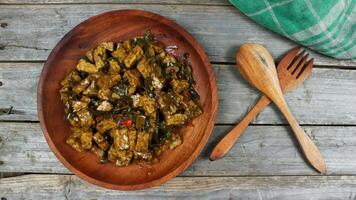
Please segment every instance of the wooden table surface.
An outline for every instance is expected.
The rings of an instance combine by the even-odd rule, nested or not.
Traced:
[[[244,81],[234,67],[234,53],[239,45],[246,42],[255,42],[263,44],[270,50],[277,61],[288,50],[297,45],[257,25],[224,0],[207,0],[203,1],[183,0],[125,0],[121,2],[97,0],[28,0],[0,0],[0,173],[0,200],[12,199],[187,199],[356,199],[356,60],[343,61],[332,59],[315,53],[311,53],[316,60],[316,65],[309,79],[293,92],[286,95],[286,99],[299,122],[317,145],[325,158],[328,171],[326,176],[320,176],[304,161],[289,128],[273,106],[269,107],[257,117],[228,155],[223,159],[213,162],[208,161],[208,157],[215,143],[244,115],[260,95]],[[73,175],[58,161],[50,150],[42,134],[38,121],[36,109],[36,93],[38,78],[44,62],[51,50],[63,35],[77,24],[91,16],[115,9],[143,9],[161,14],[176,21],[197,38],[208,54],[216,74],[219,92],[219,112],[213,134],[203,152],[190,168],[178,177],[161,186],[139,191],[128,192],[103,189],[83,181]]]

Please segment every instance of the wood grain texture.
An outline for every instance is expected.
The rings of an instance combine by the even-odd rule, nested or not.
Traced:
[[[227,154],[236,141],[243,133],[248,126],[257,115],[268,106],[272,102],[264,95],[259,98],[257,102],[240,121],[236,124],[234,128],[229,131],[219,142],[214,148],[210,155],[210,160],[215,160],[224,156]],[[309,75],[312,69],[312,64],[307,67],[299,77],[298,79],[290,75],[290,73],[286,70],[292,63],[294,57],[296,57],[300,48],[296,47],[291,50],[287,53],[286,53],[278,64],[277,69],[279,82],[281,86],[283,93],[285,93],[295,88],[304,82]],[[293,62],[293,65],[297,65],[299,62]]]
[[[222,157],[227,154],[236,141],[243,133],[248,126],[256,116],[268,106],[271,102],[265,95],[261,96],[257,102],[241,120],[236,124],[234,128],[229,131],[218,143],[214,148],[210,156],[210,160],[215,160]],[[286,70],[290,65],[297,65],[299,62],[292,62],[294,57],[296,57],[300,48],[294,48],[283,56],[277,67],[278,77],[283,93],[285,93],[294,89],[301,84],[308,78],[311,73],[312,65],[307,65],[309,66],[302,71],[304,72],[300,74],[298,79],[295,78],[295,76],[291,76],[291,73]],[[298,57],[302,57],[302,54],[299,54]]]
[[[303,159],[289,127],[287,126],[250,126],[229,153],[222,159],[212,162],[208,158],[213,147],[216,143],[232,126],[216,126],[211,138],[201,154],[191,167],[186,170],[182,175],[185,176],[234,176],[241,175],[245,176],[254,175],[315,175],[317,174]],[[46,143],[38,123],[18,123],[2,122],[0,125],[0,164],[0,172],[7,172],[55,173],[70,173],[55,157]],[[354,126],[343,127],[339,126],[306,126],[303,127],[308,134],[318,146],[325,157],[329,175],[351,174],[356,175],[355,169],[356,167],[356,130]]]
[[[1,0],[0,3],[3,4],[96,4],[103,3],[108,4],[131,3],[160,4],[187,4],[192,5],[190,4],[199,5],[230,5],[228,1],[226,0],[207,0],[203,1],[187,0],[118,0],[65,0],[31,0],[27,1],[19,0]]]
[[[2,5],[0,8],[0,23],[7,24],[4,28],[0,27],[0,60],[32,60],[41,61],[46,59],[51,50],[60,39],[72,28],[89,17],[94,15],[115,9],[142,9],[155,12],[174,20],[188,30],[200,42],[207,52],[211,61],[220,62],[234,62],[234,54],[238,46],[247,42],[252,42],[264,44],[267,48],[271,50],[274,57],[278,59],[282,54],[297,45],[291,41],[271,32],[256,24],[241,13],[235,8],[231,6],[189,5],[160,5],[138,4],[100,4],[90,5],[83,4],[79,5]],[[310,56],[315,57],[317,65],[352,66],[356,66],[356,60],[337,60],[314,53]]]
[[[0,189],[0,198],[11,199],[164,199],[326,199],[356,199],[356,176],[334,176],[343,174],[356,175],[356,152],[355,126],[334,126],[338,125],[356,125],[356,90],[356,72],[352,70],[316,69],[306,83],[293,92],[287,95],[287,101],[301,124],[319,124],[323,126],[304,126],[306,131],[326,155],[329,176],[302,176],[317,174],[303,161],[288,127],[280,126],[250,126],[244,135],[225,158],[215,162],[209,162],[208,157],[214,144],[233,126],[216,126],[212,137],[201,155],[192,166],[180,176],[159,187],[135,192],[124,192],[108,190],[94,186],[72,175],[29,175],[7,178],[2,175],[19,175],[25,172],[40,173],[69,173],[50,151],[39,127],[35,102],[38,77],[43,64],[50,51],[64,34],[80,22],[93,15],[115,9],[136,8],[150,10],[171,18],[181,24],[201,42],[213,62],[234,62],[234,53],[238,46],[245,42],[257,42],[266,45],[277,59],[296,44],[255,24],[223,0],[194,1],[190,0],[127,0],[115,1],[91,0],[32,0],[28,1],[16,0],[0,0],[0,121],[5,120],[10,122],[0,122],[0,173]],[[220,100],[218,123],[231,124],[239,120],[258,97],[257,92],[249,87],[232,65],[213,65],[217,76]],[[254,119],[254,124],[276,124],[285,123],[271,106]],[[356,67],[356,61],[340,61],[314,54],[318,65],[337,67],[347,66]],[[256,175],[300,175],[292,176],[255,177]],[[31,123],[14,123],[13,120],[35,121]],[[4,61],[21,61],[29,63],[4,63]],[[21,4],[47,4],[45,5],[19,5]],[[224,177],[241,175],[246,177]]]
[[[241,136],[252,122],[254,118],[268,106],[271,102],[267,97],[263,95],[258,101],[244,117],[232,128],[224,136],[216,145],[213,149],[209,157],[210,160],[213,161],[223,157],[228,153],[235,144],[236,142]]]
[[[356,70],[326,69],[321,69],[315,68],[309,78],[299,87],[286,95],[286,99],[290,107],[300,124],[339,124],[350,125],[355,124],[356,118],[356,107],[352,106],[356,101]],[[0,81],[3,83],[0,87],[0,120],[16,120],[37,121],[36,102],[36,89],[40,71],[42,67],[42,63],[0,63]],[[234,124],[240,120],[259,97],[259,93],[250,87],[243,79],[233,65],[213,65],[217,79],[219,99],[219,110],[217,119],[217,123],[230,124]],[[273,106],[269,106],[254,120],[253,124],[276,124],[285,123]],[[11,114],[6,114],[9,110],[13,106]]]
[[[294,134],[307,161],[318,171],[322,174],[326,174],[326,169],[325,162],[318,148],[297,122],[294,116],[291,112],[286,102],[281,88],[279,79],[277,74],[277,70],[272,57],[268,51],[264,46],[257,44],[247,43],[240,46],[236,54],[236,63],[241,75],[252,85],[255,87],[270,99],[278,108],[288,122],[293,131]],[[284,66],[278,69],[281,70],[286,69],[285,77],[289,76],[291,78],[295,78],[286,70],[288,66]],[[301,63],[300,66],[305,65]],[[292,58],[290,62],[292,62]]]
[[[58,200],[95,199],[102,200],[125,199],[152,199],[156,200],[165,199],[239,199],[243,200],[250,199],[284,199],[293,200],[316,199],[322,200],[331,199],[336,200],[355,199],[356,195],[355,189],[356,185],[356,176],[308,176],[304,177],[296,176],[252,177],[178,177],[163,185],[149,190],[130,192],[108,190],[94,186],[79,179],[78,177],[70,175],[26,175],[17,177],[0,179],[0,197],[11,199],[51,199]]]

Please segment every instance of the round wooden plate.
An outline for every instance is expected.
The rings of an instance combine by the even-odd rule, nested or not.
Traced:
[[[207,142],[213,128],[217,110],[217,89],[214,74],[208,58],[203,49],[191,35],[175,22],[156,14],[139,10],[119,10],[109,12],[92,17],[75,27],[63,37],[50,54],[43,68],[39,81],[37,103],[39,118],[44,135],[50,147],[60,161],[72,172],[83,179],[97,185],[112,189],[131,190],[147,188],[161,184],[176,176],[188,167],[197,157]],[[64,143],[70,132],[70,125],[64,118],[64,106],[60,99],[59,90],[61,81],[67,73],[74,69],[79,59],[90,49],[105,41],[112,41],[116,42],[142,35],[148,31],[152,32],[158,40],[167,46],[174,45],[178,47],[176,54],[189,53],[190,62],[193,70],[193,75],[196,81],[196,88],[201,97],[200,104],[204,113],[193,121],[191,126],[179,130],[184,142],[175,149],[164,152],[159,158],[160,162],[153,165],[131,165],[122,168],[116,167],[112,163],[100,164],[96,156],[92,152],[78,153]]]

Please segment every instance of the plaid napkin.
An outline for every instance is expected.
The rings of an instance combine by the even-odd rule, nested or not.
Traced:
[[[240,0],[230,0],[231,3],[249,17],[259,24],[290,39],[302,45],[329,56],[341,59],[356,59],[356,0],[256,0],[252,1]]]

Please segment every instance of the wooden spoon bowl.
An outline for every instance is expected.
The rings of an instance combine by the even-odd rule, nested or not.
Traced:
[[[50,147],[60,161],[71,171],[83,179],[100,186],[113,189],[132,190],[146,188],[158,185],[178,175],[190,165],[197,157],[207,142],[213,128],[217,110],[217,90],[215,78],[208,58],[203,49],[193,37],[179,25],[164,17],[153,13],[137,10],[122,10],[109,12],[92,17],[77,26],[64,36],[50,54],[41,74],[38,88],[37,105],[41,126],[45,137]],[[183,139],[183,143],[175,149],[164,152],[159,158],[160,162],[153,165],[132,165],[120,168],[111,163],[100,164],[96,156],[92,152],[78,153],[64,143],[70,132],[70,125],[64,118],[64,106],[60,99],[59,91],[60,87],[60,82],[68,72],[74,69],[76,64],[86,51],[105,41],[112,41],[116,42],[131,38],[148,32],[153,33],[159,41],[168,46],[173,45],[178,47],[174,53],[181,56],[185,52],[189,53],[197,90],[201,97],[200,104],[203,110],[203,114],[192,121],[192,125],[186,128],[181,129],[180,133]]]

